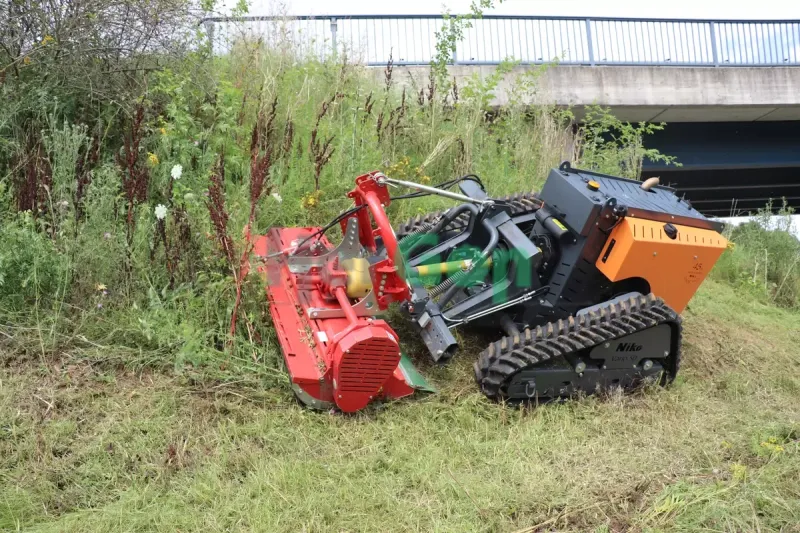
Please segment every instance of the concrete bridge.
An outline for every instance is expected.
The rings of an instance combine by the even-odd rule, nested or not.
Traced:
[[[583,106],[597,104],[610,107],[615,116],[623,120],[633,122],[744,122],[800,120],[800,67],[749,67],[727,68],[701,67],[623,66],[590,67],[586,66],[555,66],[544,71],[537,83],[538,101],[573,107],[580,117]],[[462,86],[473,75],[488,77],[496,67],[488,66],[452,66],[449,70]],[[498,87],[494,105],[507,104],[507,90],[528,66],[522,66],[514,69]],[[419,79],[427,79],[428,67],[401,67],[399,80],[403,80],[403,74]]]
[[[488,16],[470,21],[450,58],[450,72],[463,85],[470,76],[489,76],[501,61],[510,58],[519,63],[499,85],[493,104],[507,103],[507,90],[517,76],[536,65],[551,64],[538,79],[538,101],[572,107],[579,121],[585,106],[597,104],[610,108],[620,119],[633,122],[667,122],[669,127],[646,140],[647,145],[679,158],[681,168],[645,163],[644,176],[657,175],[678,188],[705,214],[721,216],[750,211],[763,207],[771,199],[800,209],[800,21],[654,20],[563,17]],[[450,23],[438,15],[336,16],[323,17],[212,19],[204,21],[216,49],[222,52],[233,37],[252,34],[264,39],[294,39],[297,47],[324,57],[344,53],[370,66],[384,67],[391,57],[398,82],[427,86],[429,65],[436,52],[436,34]],[[376,67],[375,76],[382,79],[384,69]]]
[[[548,69],[539,77],[537,98],[539,102],[571,107],[580,121],[586,106],[597,104],[609,107],[617,118],[632,122],[666,122],[668,127],[646,139],[647,146],[677,157],[681,167],[667,166],[645,161],[643,173],[645,177],[659,176],[665,182],[677,187],[704,213],[717,216],[745,213],[762,208],[771,200],[775,209],[782,207],[784,199],[790,207],[800,208],[800,67],[741,67],[737,68],[626,66],[556,66]],[[407,66],[396,69],[395,78],[400,82],[425,86],[429,67]],[[451,73],[462,87],[472,75],[489,76],[496,66],[450,66]],[[508,75],[498,88],[493,104],[499,106],[508,103],[508,89],[527,67],[518,67]]]

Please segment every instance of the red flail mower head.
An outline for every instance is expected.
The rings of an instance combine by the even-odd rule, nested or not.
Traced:
[[[397,335],[387,323],[377,317],[391,302],[408,300],[408,285],[398,270],[395,254],[397,247],[396,238],[384,211],[390,200],[386,186],[378,182],[379,172],[358,177],[355,188],[350,194],[356,205],[340,219],[344,235],[342,243],[335,247],[323,236],[322,228],[276,228],[255,241],[254,254],[263,260],[259,270],[266,278],[270,310],[295,393],[303,403],[321,409],[335,406],[345,412],[353,412],[363,408],[374,399],[403,397],[415,392],[401,362],[401,352]]]

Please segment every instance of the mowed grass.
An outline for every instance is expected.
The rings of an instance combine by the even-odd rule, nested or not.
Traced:
[[[0,530],[53,531],[486,531],[800,531],[800,401],[800,314],[746,302],[728,286],[708,280],[685,313],[684,366],[673,387],[526,409],[511,409],[485,401],[471,381],[471,353],[462,353],[450,367],[438,369],[419,362],[441,393],[377,406],[355,417],[313,412],[297,406],[286,388],[259,391],[231,384],[197,383],[173,375],[102,367],[70,353],[51,359],[6,357],[0,372]]]

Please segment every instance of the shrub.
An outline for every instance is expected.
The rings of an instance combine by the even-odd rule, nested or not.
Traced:
[[[745,290],[756,297],[786,307],[800,307],[800,245],[800,241],[790,232],[792,221],[789,211],[784,208],[777,217],[771,217],[771,207],[767,206],[754,220],[728,229],[728,237],[734,244],[734,248],[724,253],[713,272],[716,277],[731,283]]]
[[[51,239],[39,230],[30,212],[24,212],[4,222],[0,232],[0,312],[21,311],[27,306],[36,305],[43,301],[48,303],[60,295],[65,287],[63,261]]]

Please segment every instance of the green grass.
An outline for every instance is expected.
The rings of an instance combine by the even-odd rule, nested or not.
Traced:
[[[58,358],[7,357],[0,371],[0,529],[35,531],[551,531],[700,531],[800,531],[799,440],[800,436],[799,367],[800,314],[760,304],[745,304],[731,287],[710,280],[701,289],[685,315],[685,365],[676,383],[667,390],[654,389],[630,396],[612,396],[524,410],[489,404],[476,390],[470,376],[470,353],[464,353],[448,368],[421,367],[442,392],[372,407],[355,417],[313,412],[297,406],[284,386],[264,391],[234,384],[195,383],[171,373],[136,372],[94,363],[64,353]]]

